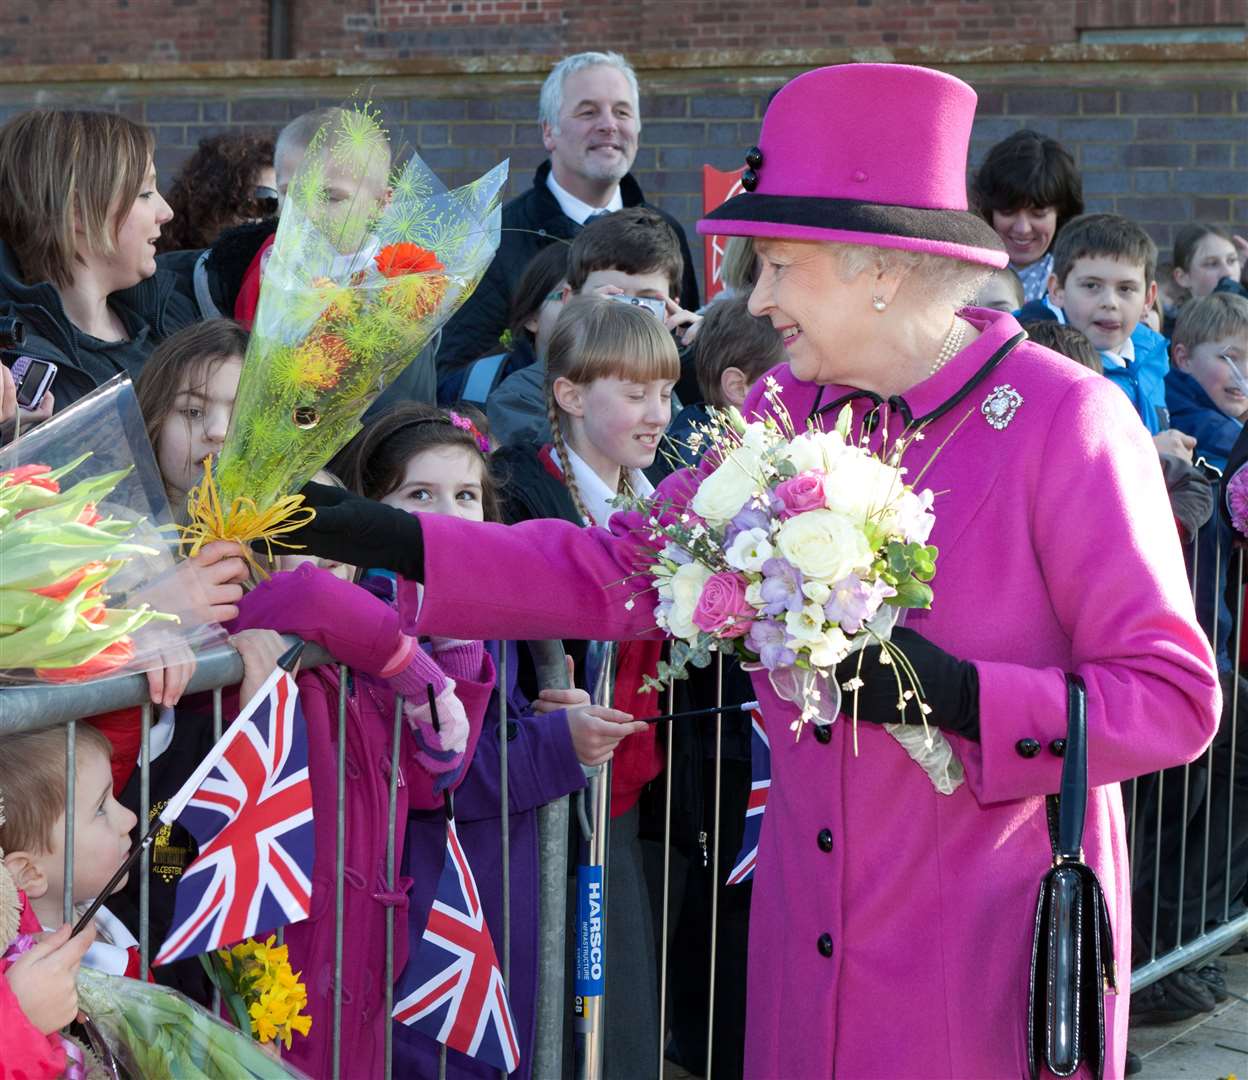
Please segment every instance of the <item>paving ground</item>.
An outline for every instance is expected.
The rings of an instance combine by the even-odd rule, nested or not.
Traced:
[[[1165,1025],[1132,1027],[1128,1046],[1143,1058],[1143,1070],[1138,1080],[1218,1080],[1233,1076],[1241,1080],[1248,1080],[1248,954],[1220,957],[1228,969],[1226,978],[1231,997],[1213,1012],[1191,1020]],[[664,1071],[664,1080],[694,1080],[691,1074],[669,1063]]]
[[[1228,968],[1226,978],[1231,997],[1211,1014],[1172,1024],[1131,1028],[1129,1047],[1143,1058],[1144,1067],[1138,1080],[1208,1080],[1236,1076],[1241,1080],[1248,1080],[1248,953],[1219,958]]]

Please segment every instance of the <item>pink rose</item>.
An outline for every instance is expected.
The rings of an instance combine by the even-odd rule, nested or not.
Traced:
[[[746,580],[736,573],[719,572],[706,579],[691,620],[701,630],[720,638],[734,638],[745,634],[756,615],[755,609],[745,598]]]
[[[803,472],[779,484],[776,488],[774,494],[783,504],[783,508],[780,512],[780,518],[789,518],[812,510],[824,508],[826,504],[823,485],[824,477],[820,474],[812,472]]]

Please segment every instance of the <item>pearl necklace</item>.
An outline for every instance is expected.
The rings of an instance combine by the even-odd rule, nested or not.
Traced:
[[[930,369],[929,376],[934,375],[939,372],[960,349],[966,333],[967,324],[955,316],[953,324],[945,337],[936,359]]]

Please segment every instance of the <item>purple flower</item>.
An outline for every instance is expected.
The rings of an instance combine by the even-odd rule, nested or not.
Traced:
[[[764,605],[761,610],[767,615],[774,616],[786,611],[795,612],[801,610],[805,602],[805,598],[802,592],[802,574],[785,559],[773,558],[763,564],[764,579],[760,588],[760,594]]]
[[[668,543],[662,553],[665,558],[678,565],[687,565],[693,561],[693,556],[685,549],[674,543]]]
[[[772,671],[779,667],[792,666],[796,661],[796,653],[785,645],[787,634],[783,624],[773,619],[752,622],[746,640],[747,647],[759,655],[760,661],[767,670]]]
[[[885,598],[895,595],[895,590],[879,579],[869,584],[852,574],[833,585],[831,595],[824,605],[824,612],[828,619],[837,623],[843,632],[852,635],[874,616]]]
[[[771,521],[766,511],[753,507],[748,502],[731,520],[725,530],[723,545],[725,549],[730,546],[740,533],[756,528],[767,530]]]

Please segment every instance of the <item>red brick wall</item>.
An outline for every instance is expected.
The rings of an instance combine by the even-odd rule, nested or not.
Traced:
[[[1080,28],[1243,26],[1248,20],[1248,0],[963,0],[790,0],[781,4],[750,0],[444,0],[288,0],[293,56],[387,59],[426,55],[557,54],[591,48],[646,50],[947,46],[1012,43],[1047,44],[1077,41]],[[0,6],[0,63],[27,64],[252,60],[268,56],[268,0],[77,0],[5,0]]]

